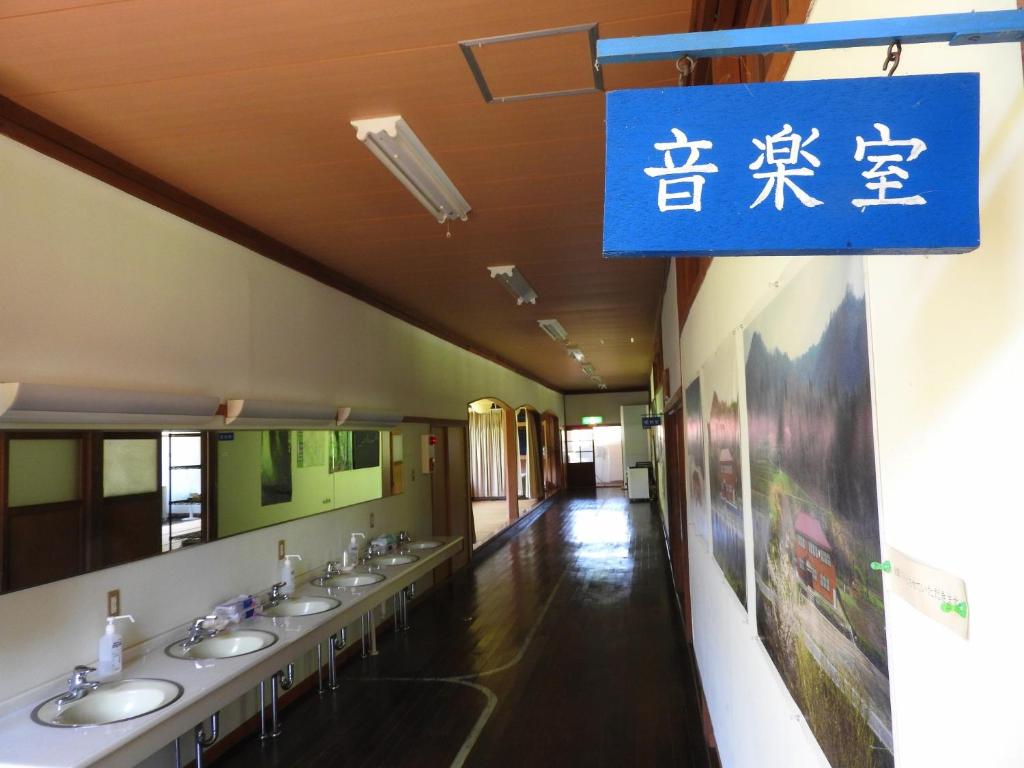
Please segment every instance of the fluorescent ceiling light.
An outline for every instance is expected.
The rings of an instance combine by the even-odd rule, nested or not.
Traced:
[[[555,319],[543,319],[536,321],[542,330],[553,340],[560,342],[565,342],[568,338],[567,332],[561,324]]]
[[[583,363],[585,359],[584,353],[580,349],[575,347],[567,348],[567,354],[577,360],[577,362]]]
[[[290,425],[329,428],[337,423],[339,409],[334,405],[298,403],[250,399],[229,399],[224,410],[224,425],[252,426],[263,424],[275,425],[283,427]]]
[[[487,266],[492,278],[498,279],[517,300],[517,306],[526,303],[535,304],[538,297],[537,294],[514,265],[504,265],[500,266]]]
[[[403,421],[403,415],[389,412],[372,411],[348,407],[338,408],[337,419],[337,426],[344,425],[346,429],[391,429]]]
[[[456,219],[465,221],[471,208],[444,172],[399,114],[385,117],[351,121],[351,125],[356,128],[357,137],[402,183],[430,212],[439,223]]]
[[[214,418],[220,403],[220,397],[171,394],[156,392],[23,383],[1,383],[0,388],[0,422],[35,424],[137,424],[184,425],[201,424]]]

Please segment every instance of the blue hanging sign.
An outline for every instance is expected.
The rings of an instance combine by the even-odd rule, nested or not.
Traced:
[[[648,429],[662,425],[662,415],[648,415],[646,416],[642,416],[642,429]]]
[[[979,75],[970,73],[613,91],[607,94],[606,180],[603,253],[609,257],[935,253],[961,253],[979,246]]]

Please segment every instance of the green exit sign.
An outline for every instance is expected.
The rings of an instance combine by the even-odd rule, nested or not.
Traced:
[[[602,424],[604,420],[602,416],[584,416],[582,419],[582,425],[598,425]]]

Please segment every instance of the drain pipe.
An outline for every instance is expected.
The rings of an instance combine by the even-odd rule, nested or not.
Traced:
[[[195,744],[195,768],[203,768],[203,754],[205,749],[211,747],[217,741],[219,733],[219,711],[213,714],[210,719],[210,730],[208,734],[204,729],[204,723],[199,724],[194,728]]]
[[[347,646],[347,627],[342,627],[337,634],[330,635],[328,639],[329,648],[328,667],[328,687],[332,692],[340,688],[337,678],[336,655],[339,649]]]

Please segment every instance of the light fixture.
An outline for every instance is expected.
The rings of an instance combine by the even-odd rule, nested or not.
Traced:
[[[230,399],[221,410],[225,425],[235,424],[240,427],[253,427],[262,425],[286,428],[290,426],[329,428],[337,424],[339,409],[334,405],[301,403],[250,399]]]
[[[567,349],[567,354],[577,360],[577,362],[583,363],[585,360],[585,356],[583,352],[579,348],[575,347],[571,347]]]
[[[501,266],[487,266],[492,278],[498,279],[517,300],[517,305],[530,304],[535,304],[538,297],[537,294],[514,265],[503,265]]]
[[[444,172],[400,115],[393,115],[384,117],[351,121],[357,136],[367,147],[431,213],[439,223],[457,219],[465,221],[471,208]]]
[[[374,411],[344,407],[337,410],[337,425],[350,429],[391,429],[403,421],[403,415],[389,412]]]
[[[594,369],[593,365],[589,364],[583,364],[582,367],[583,372],[589,377],[593,377],[595,373],[595,369]]]
[[[122,424],[201,425],[215,417],[220,401],[220,397],[172,394],[155,392],[25,383],[0,383],[0,422],[32,424]]]
[[[561,324],[554,318],[538,320],[537,322],[543,331],[553,340],[559,342],[565,342],[568,338],[567,332]]]

